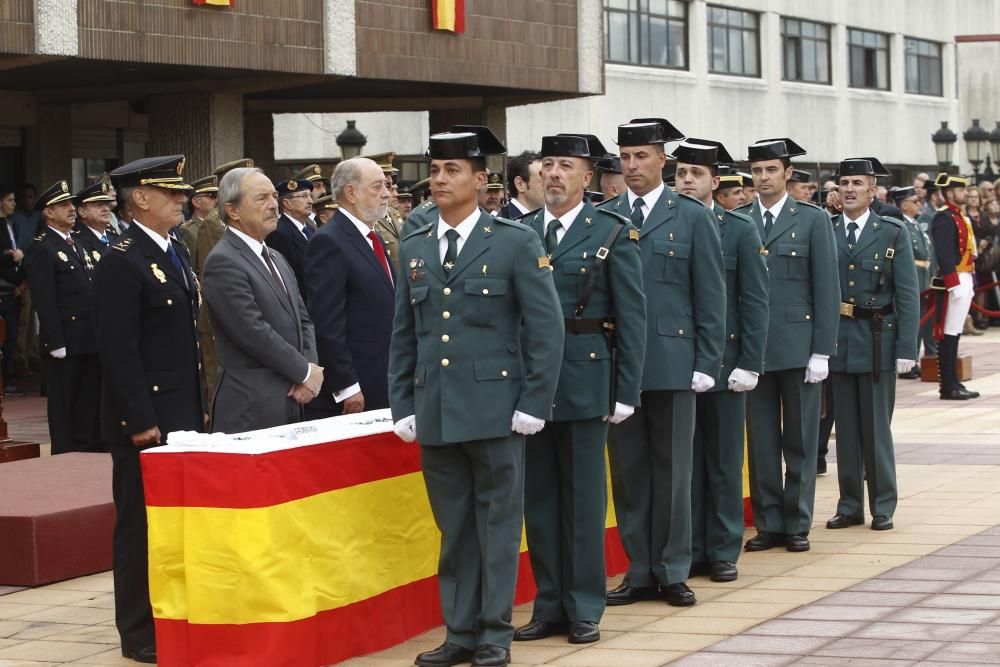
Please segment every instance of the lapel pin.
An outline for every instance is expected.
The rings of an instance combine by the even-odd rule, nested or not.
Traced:
[[[796,208],[793,207],[789,209],[791,213],[796,213]]]
[[[487,264],[484,264],[482,267],[482,275],[485,276],[487,275]]]
[[[797,233],[793,232],[791,234],[791,239],[795,239],[796,238],[796,234]]]
[[[488,234],[492,233],[492,228],[489,226],[485,226],[483,227],[484,233]]]
[[[592,224],[592,220],[591,218],[587,218],[586,217],[585,222],[587,225],[591,225]]]

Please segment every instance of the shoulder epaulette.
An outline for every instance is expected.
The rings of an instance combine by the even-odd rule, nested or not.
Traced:
[[[133,244],[134,239],[130,237],[126,237],[118,241],[111,245],[111,248],[119,252],[126,252]]]
[[[696,203],[704,207],[705,203],[695,198],[675,190],[674,194],[682,198],[681,200],[686,199],[694,203]]]
[[[881,215],[877,217],[879,217],[883,222],[892,224],[896,226],[905,228],[906,224],[905,222],[891,216],[885,216]]]
[[[740,212],[736,209],[724,212],[726,216],[742,222],[749,223],[753,223],[753,219],[747,214]]]
[[[632,221],[629,218],[614,211],[609,210],[605,209],[597,209],[597,212],[608,217],[612,218],[616,223],[623,224],[628,224]]]
[[[43,241],[45,238],[46,234],[43,230],[35,236],[33,240],[36,241]]]
[[[798,200],[795,201],[800,205],[806,206],[819,211],[824,211],[826,210],[810,202]]]
[[[624,195],[616,195],[599,203],[594,206],[605,211],[609,207],[613,206],[617,206],[616,202]]]
[[[400,240],[406,240],[410,238],[418,235],[425,234],[431,230],[437,222],[426,222],[415,229],[405,234]]]
[[[753,205],[753,202],[749,202],[734,209],[733,210],[733,211],[742,213],[745,210],[750,211]]]
[[[517,228],[521,230],[534,232],[529,228],[525,222],[519,221],[513,221],[506,218],[500,217],[498,216],[493,218],[498,223],[503,225]]]

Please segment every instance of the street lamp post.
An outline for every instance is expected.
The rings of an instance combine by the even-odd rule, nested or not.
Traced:
[[[940,128],[931,135],[932,142],[935,144],[936,155],[938,164],[941,170],[945,172],[949,170],[951,163],[951,158],[953,147],[958,138],[954,131],[948,128],[948,121],[942,121]]]
[[[992,167],[992,165],[1000,166],[1000,121],[996,121],[996,126],[989,135],[989,142],[991,149],[986,158],[986,166],[983,173],[984,177],[990,180],[994,180],[997,176]],[[991,166],[991,153],[993,158]]]
[[[347,127],[336,138],[336,142],[341,151],[343,160],[348,160],[359,156],[363,147],[367,144],[367,137],[357,129],[355,120],[347,120]]]
[[[979,167],[983,162],[983,155],[984,149],[989,141],[990,135],[984,128],[980,126],[980,119],[972,119],[972,126],[963,133],[963,138],[966,143],[967,157],[973,168],[974,174],[974,183],[978,183],[979,171]]]

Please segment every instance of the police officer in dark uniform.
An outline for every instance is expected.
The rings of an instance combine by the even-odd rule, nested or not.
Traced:
[[[111,223],[111,205],[115,200],[111,193],[111,185],[107,180],[101,180],[83,189],[75,195],[77,210],[77,222],[72,231],[74,241],[80,242],[95,266],[112,242],[117,241],[118,235]]]
[[[116,189],[131,206],[135,220],[123,237],[111,246],[95,270],[94,311],[103,380],[101,403],[102,435],[110,442],[113,464],[113,495],[116,508],[114,543],[114,568],[116,623],[124,656],[143,663],[156,663],[155,637],[148,590],[147,529],[139,451],[166,442],[168,433],[182,430],[203,431],[206,417],[197,338],[197,321],[200,298],[198,284],[183,244],[172,239],[168,231],[179,223],[190,186],[183,180],[183,155],[142,158],[112,171],[111,177]]]
[[[93,261],[81,244],[75,242],[71,233],[76,217],[74,202],[66,181],[58,181],[38,197],[36,207],[41,213],[45,228],[36,235],[26,254],[25,265],[31,287],[33,304],[39,318],[41,351],[44,356],[48,419],[52,455],[73,451],[101,451],[98,412],[100,389],[100,372],[91,314]]]

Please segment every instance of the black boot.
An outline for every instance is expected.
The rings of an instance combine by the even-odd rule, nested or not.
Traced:
[[[955,337],[953,360],[954,358],[954,367],[955,383],[967,394],[969,399],[980,397],[980,393],[968,389],[964,384],[959,381],[957,365],[958,351],[961,335]]]
[[[961,387],[957,380],[957,354],[958,336],[945,335],[939,345],[938,357],[940,378],[939,395],[942,400],[967,400],[973,397],[970,392]]]

